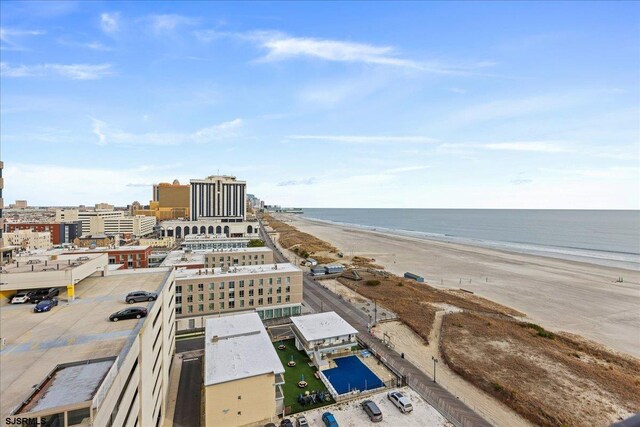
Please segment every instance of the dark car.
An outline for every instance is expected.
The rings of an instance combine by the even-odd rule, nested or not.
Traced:
[[[377,405],[371,400],[367,400],[361,403],[363,409],[367,414],[369,416],[370,420],[374,422],[378,422],[383,420],[383,416],[381,411]]]
[[[115,322],[119,320],[128,319],[132,319],[134,318],[139,319],[147,316],[147,312],[146,308],[142,307],[134,307],[130,308],[124,309],[110,315],[109,320]]]
[[[38,313],[41,312],[45,312],[49,311],[54,307],[58,305],[58,301],[56,297],[51,299],[46,299],[39,302],[38,302],[34,308],[34,312]]]
[[[149,301],[153,301],[157,299],[157,294],[149,292],[141,291],[136,291],[130,293],[126,295],[125,301],[130,304],[137,302]]]
[[[59,291],[58,288],[50,288],[46,289],[38,289],[29,297],[29,301],[36,304],[43,300],[50,299],[59,295]]]
[[[294,426],[291,420],[287,418],[283,418],[280,423],[280,427],[294,427]]]
[[[337,422],[334,416],[331,412],[326,412],[322,414],[322,420],[326,426],[327,427],[339,427]]]

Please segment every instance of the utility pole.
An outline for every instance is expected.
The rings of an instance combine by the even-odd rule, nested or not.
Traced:
[[[436,381],[436,364],[438,363],[438,359],[433,356],[432,355],[433,365],[434,363],[433,372],[433,378],[434,384]]]

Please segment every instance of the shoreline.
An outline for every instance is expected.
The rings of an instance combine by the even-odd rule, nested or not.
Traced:
[[[485,240],[412,230],[396,229],[352,223],[348,223],[311,217],[303,215],[296,215],[296,217],[312,222],[316,222],[341,227],[351,228],[395,236],[408,237],[431,241],[472,246],[506,252],[545,257],[563,260],[580,262],[608,267],[617,268],[633,271],[640,271],[640,254],[608,251],[592,249],[545,245],[531,243]],[[602,256],[609,253],[609,256]]]
[[[441,288],[467,289],[483,297],[527,314],[530,319],[552,330],[573,333],[607,346],[614,350],[640,357],[640,313],[636,313],[640,302],[640,272],[578,261],[508,251],[504,250],[381,232],[292,215],[275,215],[302,231],[311,234],[340,248],[345,254],[371,257],[388,271],[401,276],[407,271],[423,276],[429,285]],[[624,283],[615,283],[616,278],[622,276]]]

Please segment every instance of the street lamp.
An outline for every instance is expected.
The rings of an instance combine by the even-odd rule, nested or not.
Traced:
[[[432,356],[431,358],[432,358],[434,366],[433,369],[433,378],[434,384],[436,381],[436,364],[438,363],[438,359],[436,357]]]

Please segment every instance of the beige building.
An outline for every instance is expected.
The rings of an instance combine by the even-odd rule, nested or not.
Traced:
[[[282,389],[284,382],[284,368],[257,313],[244,314],[208,319],[206,325],[204,368],[204,376],[205,427],[232,427],[250,425],[261,425],[278,419],[277,415],[282,412],[284,396]]]
[[[172,248],[175,244],[175,238],[169,237],[163,237],[158,239],[153,239],[143,238],[139,239],[139,245],[150,246],[156,248]]]
[[[273,264],[273,251],[267,247],[249,247],[230,250],[207,251],[204,255],[204,268],[229,267],[245,266],[256,265]]]
[[[38,232],[26,229],[28,230],[16,230],[12,232],[3,233],[4,245],[9,246],[14,246],[23,250],[33,250],[48,249],[53,246],[50,232]]]
[[[208,269],[178,269],[176,273],[176,308],[177,330],[183,332],[194,329],[204,328],[205,319],[225,314],[252,311],[256,312],[262,320],[300,315],[302,300],[302,271],[294,265],[287,263],[251,266],[234,267],[225,272],[222,268]]]
[[[95,210],[108,210],[113,211],[114,209],[114,205],[102,202],[103,203],[99,203],[95,204]]]
[[[83,279],[76,285],[77,293],[82,303],[67,302],[67,294],[61,293],[59,298],[60,303],[48,313],[33,314],[31,306],[19,306],[2,319],[4,345],[0,354],[2,370],[0,378],[0,414],[1,418],[45,418],[49,426],[120,426],[124,427],[161,425],[166,409],[169,375],[175,347],[174,296],[174,272],[168,269],[110,271],[105,277],[100,273]],[[137,304],[147,309],[148,315],[144,318],[109,322],[109,315],[130,306],[121,298],[129,292],[138,290],[158,292],[158,300]]]
[[[97,235],[101,234],[126,236],[144,236],[153,232],[157,220],[153,217],[149,217],[141,215],[131,216],[125,216],[123,211],[103,210],[85,211],[81,211],[77,209],[56,209],[56,222],[82,221],[82,235]]]
[[[129,238],[133,236],[144,236],[152,233],[156,222],[156,218],[142,215],[135,215],[137,216],[109,217],[103,219],[103,233],[109,235],[120,235]]]

